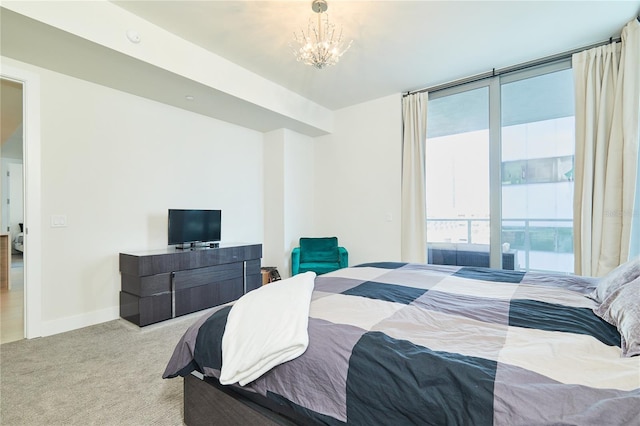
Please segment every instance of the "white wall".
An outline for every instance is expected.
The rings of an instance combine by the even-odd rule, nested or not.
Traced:
[[[316,143],[313,139],[290,130],[281,129],[265,134],[264,163],[265,205],[265,240],[263,250],[263,266],[276,266],[282,278],[290,276],[290,251],[298,244],[299,237],[313,235],[314,215],[314,147]]]
[[[21,232],[19,224],[24,223],[24,201],[23,166],[22,162],[8,163],[9,175],[9,190],[8,197],[10,201],[9,212],[9,220],[11,235],[11,240],[13,241],[17,234]]]
[[[314,139],[289,130],[280,130],[264,134],[3,57],[3,63],[40,76],[41,98],[42,335],[47,335],[117,318],[120,283],[117,254],[166,246],[166,212],[168,208],[222,208],[224,242],[264,242],[263,266],[274,262],[284,276],[289,276],[289,254],[300,236],[336,235],[350,251],[350,265],[376,260],[400,260],[400,221],[401,113],[399,94],[336,111],[336,131],[331,135]],[[66,216],[67,227],[51,227],[51,216]]]
[[[41,81],[42,231],[42,334],[46,335],[118,318],[118,294],[120,287],[118,253],[159,248],[167,245],[167,208],[220,208],[223,212],[222,241],[235,242],[263,242],[262,134],[250,130],[2,57],[2,62],[39,74]],[[66,215],[68,227],[56,228],[50,227],[53,215]]]
[[[285,157],[284,153],[285,143],[284,130],[281,129],[264,134],[264,238],[262,266],[276,266],[282,275],[283,271],[284,257],[283,253],[284,249],[285,210],[284,171]]]
[[[285,251],[283,268],[284,276],[290,276],[291,269],[290,260],[290,255],[293,248],[299,245],[299,238],[313,234],[315,215],[315,203],[314,199],[315,187],[314,147],[317,143],[312,138],[287,130],[284,173],[285,177],[285,207],[284,211],[286,227],[284,234]]]
[[[375,261],[400,261],[401,152],[402,134],[401,107],[401,95],[397,94],[336,111],[334,133],[316,139],[315,154],[315,232],[320,236],[338,236],[340,244],[346,247],[349,252],[349,264],[354,265],[359,263]]]
[[[0,170],[0,181],[1,179],[0,191],[2,203],[0,208],[2,220],[1,221],[0,232],[7,232],[7,227],[10,228],[12,240],[19,231],[20,233],[19,223],[23,222],[23,204],[22,193],[18,194],[10,188],[15,185],[22,187],[22,159],[8,158],[2,156]],[[6,202],[8,197],[12,200],[9,206]],[[10,178],[7,176],[10,172]]]
[[[7,232],[7,226],[11,227],[12,239],[19,230],[19,223],[23,221],[22,196],[15,194],[11,197],[11,210],[6,203],[6,199],[10,197],[10,181],[12,186],[18,183],[21,187],[22,181],[23,145],[22,137],[23,133],[22,123],[18,128],[2,145],[0,149],[1,156],[0,178],[1,182],[0,191],[2,202],[0,207],[2,220],[1,232]],[[10,180],[7,176],[11,169],[20,166],[20,172],[15,168]]]

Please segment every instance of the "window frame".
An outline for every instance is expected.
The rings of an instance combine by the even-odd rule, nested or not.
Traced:
[[[501,173],[502,167],[502,118],[501,91],[502,85],[572,68],[571,58],[566,58],[547,63],[514,70],[488,77],[483,79],[460,84],[430,92],[427,97],[429,101],[461,93],[486,87],[488,88],[489,113],[489,195],[490,217],[490,268],[502,269],[502,177]]]

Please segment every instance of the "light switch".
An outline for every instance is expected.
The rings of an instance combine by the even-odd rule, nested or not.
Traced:
[[[385,221],[388,222],[392,222],[393,218],[392,213],[386,213],[385,216]]]
[[[67,216],[65,215],[52,215],[51,218],[51,227],[67,227]]]

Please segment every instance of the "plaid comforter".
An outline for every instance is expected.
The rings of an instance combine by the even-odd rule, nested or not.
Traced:
[[[463,267],[399,263],[362,264],[317,277],[309,315],[309,346],[302,356],[278,366],[244,388],[286,405],[320,423],[366,425],[532,425],[545,424],[612,425],[640,424],[640,357],[620,358],[620,336],[616,329],[593,314],[594,302],[585,296],[595,287],[595,281],[581,277]],[[198,370],[206,375],[217,377],[221,366],[221,339],[230,306],[224,306],[203,317],[188,330],[178,344],[163,377],[174,377]]]

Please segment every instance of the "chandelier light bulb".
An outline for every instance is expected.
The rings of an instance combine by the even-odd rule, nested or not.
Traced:
[[[312,3],[312,9],[317,15],[317,24],[311,17],[309,20],[307,31],[301,30],[300,34],[294,33],[294,40],[298,45],[291,45],[294,54],[298,61],[314,67],[318,69],[322,69],[328,65],[335,65],[343,54],[351,47],[352,40],[346,46],[342,39],[342,29],[337,32],[335,24],[330,23],[326,11],[328,7],[326,0],[314,0]]]

